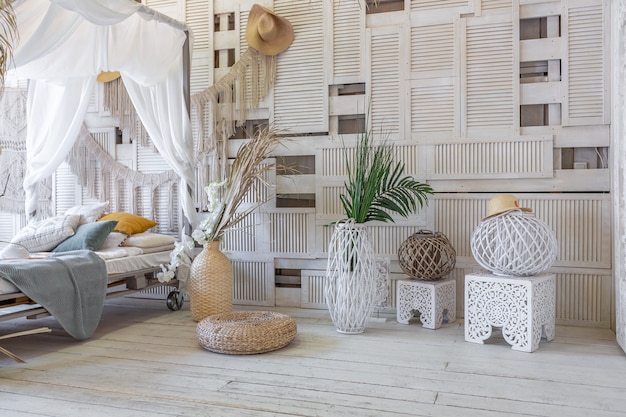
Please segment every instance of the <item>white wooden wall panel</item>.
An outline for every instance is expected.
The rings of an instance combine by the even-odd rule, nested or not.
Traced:
[[[178,4],[178,0],[143,0],[143,3],[147,6],[159,12],[172,18],[177,20],[181,20],[182,18]]]
[[[389,27],[368,29],[370,51],[369,55],[370,85],[370,126],[375,133],[380,132],[384,135],[394,139],[403,133],[402,125],[404,118],[401,112],[405,109],[402,105],[404,95],[401,90],[401,27],[393,26]]]
[[[562,19],[563,31],[566,38],[564,45],[566,49],[563,55],[568,57],[563,62],[563,77],[566,87],[565,93],[566,97],[563,104],[563,126],[598,124],[609,123],[609,94],[608,81],[609,75],[608,52],[609,46],[606,40],[607,26],[605,12],[606,4],[601,0],[593,1],[571,1],[564,9],[564,15]]]
[[[222,248],[224,252],[243,253],[252,253],[258,250],[256,236],[256,230],[262,219],[259,213],[252,213],[245,218],[238,224],[236,228],[225,233],[222,240]]]
[[[478,18],[460,19],[460,29],[462,48],[460,56],[461,64],[461,94],[464,94],[461,104],[461,135],[469,137],[483,135],[491,129],[513,132],[519,125],[518,95],[519,83],[519,64],[516,51],[519,47],[519,40],[511,20],[511,15],[504,14]]]
[[[309,257],[313,249],[312,244],[314,244],[311,234],[314,224],[314,214],[312,210],[300,209],[298,211],[292,212],[283,211],[269,213],[269,225],[270,231],[269,240],[269,250],[278,256],[285,257]]]
[[[200,92],[214,83],[213,76],[214,61],[213,46],[213,2],[204,0],[185,0],[185,7],[186,23],[192,32],[193,38],[190,84],[190,90],[191,94]]]
[[[411,114],[411,132],[419,137],[421,133],[446,132],[451,135],[458,124],[458,118],[456,101],[458,84],[455,74],[455,46],[456,42],[454,24],[450,23],[424,26],[416,26],[411,28],[411,98],[410,102]]]
[[[69,165],[64,162],[57,168],[53,177],[54,181],[54,213],[57,215],[61,215],[70,207],[81,204],[78,201],[80,194],[75,176],[71,172]]]
[[[481,11],[488,10],[506,8],[511,8],[513,2],[510,0],[481,0],[480,3]]]
[[[323,309],[327,308],[324,295],[324,285],[326,278],[326,270],[301,270],[301,307],[306,308]]]
[[[275,298],[273,272],[273,262],[232,260],[233,272],[233,304],[239,304],[250,305],[273,306]]]
[[[559,253],[554,265],[560,267],[603,268],[610,268],[611,241],[601,237],[611,234],[610,210],[610,198],[604,194],[529,194],[515,193],[521,206],[531,208],[537,217],[549,225],[556,235],[559,246]],[[447,235],[457,252],[457,257],[473,260],[469,244],[472,233],[487,212],[487,202],[494,194],[441,194],[432,197],[430,203],[434,215],[433,222],[435,229]]]
[[[523,137],[488,139],[478,139],[426,145],[426,151],[430,157],[426,158],[428,174],[428,179],[436,180],[457,178],[472,179],[517,178],[549,178],[553,176],[553,140],[552,136],[534,137]]]
[[[332,39],[333,51],[333,73],[334,79],[333,84],[337,84],[346,80],[353,80],[352,82],[363,79],[363,71],[362,66],[364,62],[363,54],[364,36],[364,18],[365,12],[360,0],[342,0],[340,1],[333,1],[333,35]]]
[[[296,2],[285,0],[275,0],[274,5],[274,11],[278,14],[287,18],[291,23],[296,34],[293,44],[277,57],[276,80],[274,91],[274,110],[271,118],[275,127],[291,133],[311,133],[328,131],[328,91],[323,58],[324,54],[323,9],[323,0],[312,0],[304,2]]]
[[[556,319],[559,324],[609,328],[613,306],[611,298],[612,290],[612,276],[608,273],[595,273],[557,272],[556,291]]]
[[[468,2],[473,2],[473,0],[411,0],[411,10],[441,9],[453,7],[460,7],[467,6]]]

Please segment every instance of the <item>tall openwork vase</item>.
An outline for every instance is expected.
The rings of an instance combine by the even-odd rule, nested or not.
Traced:
[[[232,311],[232,263],[220,249],[220,241],[205,242],[203,250],[195,257],[191,265],[188,289],[190,300],[190,308],[192,317],[196,322],[214,314]]]
[[[377,273],[373,247],[367,227],[351,220],[337,224],[333,233],[329,247],[327,271],[324,290],[325,298],[333,322],[338,333],[354,334],[363,333],[373,309],[376,296],[376,283]]]

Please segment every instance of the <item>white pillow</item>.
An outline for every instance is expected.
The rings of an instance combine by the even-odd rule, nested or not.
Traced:
[[[85,205],[75,206],[68,209],[65,213],[65,215],[81,215],[80,225],[97,221],[101,217],[108,211],[109,207],[109,202],[107,201],[105,202],[97,203],[89,205]]]
[[[14,244],[9,244],[3,248],[0,252],[0,259],[4,260],[15,259],[22,259],[30,257],[30,252],[24,247],[20,245]]]
[[[159,247],[167,245],[174,244],[177,240],[175,237],[167,235],[157,233],[149,232],[143,232],[130,235],[122,244],[122,246],[130,246],[144,248],[148,248]]]
[[[56,247],[61,242],[74,234],[79,224],[80,219],[80,215],[62,215],[34,222],[29,224],[22,229],[11,239],[11,243],[16,243],[25,247],[29,252],[50,251]]]
[[[121,245],[128,236],[128,235],[118,232],[111,232],[107,237],[104,242],[103,245],[99,248],[102,249],[113,248],[121,246]]]
[[[171,251],[175,248],[175,244],[170,244],[166,245],[156,247],[142,248],[141,248],[144,254],[157,253],[155,252]]]

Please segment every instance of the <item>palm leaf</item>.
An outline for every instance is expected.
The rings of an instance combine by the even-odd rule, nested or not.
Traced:
[[[344,183],[346,193],[340,195],[341,204],[348,218],[354,219],[356,223],[364,223],[369,221],[394,222],[392,214],[397,214],[405,218],[427,204],[429,195],[433,194],[433,189],[427,184],[420,182],[409,176],[404,174],[405,166],[402,162],[394,162],[393,146],[385,142],[374,144],[372,131],[366,128],[363,133],[358,137],[353,159],[344,146],[344,151],[347,179]]]

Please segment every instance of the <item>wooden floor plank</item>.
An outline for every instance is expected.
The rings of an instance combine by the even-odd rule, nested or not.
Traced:
[[[44,326],[52,328],[51,333],[4,340],[0,344],[26,360],[25,365],[0,357],[0,416],[180,416],[373,416],[487,417],[524,416],[613,417],[626,414],[626,358],[615,342],[615,335],[605,329],[558,327],[554,342],[542,341],[538,350],[533,353],[512,351],[497,332],[483,345],[465,342],[462,320],[435,330],[424,329],[414,319],[409,326],[397,323],[392,315],[387,314],[372,322],[362,335],[344,335],[336,332],[327,312],[319,310],[272,308],[295,317],[298,325],[297,339],[284,349],[259,355],[223,355],[203,350],[195,336],[196,323],[192,320],[187,304],[180,311],[170,312],[161,300],[124,297],[107,301],[101,323],[91,339],[79,342],[68,336],[52,317],[34,321],[20,319],[0,324],[0,335]],[[235,306],[242,310],[259,310],[263,308]]]

